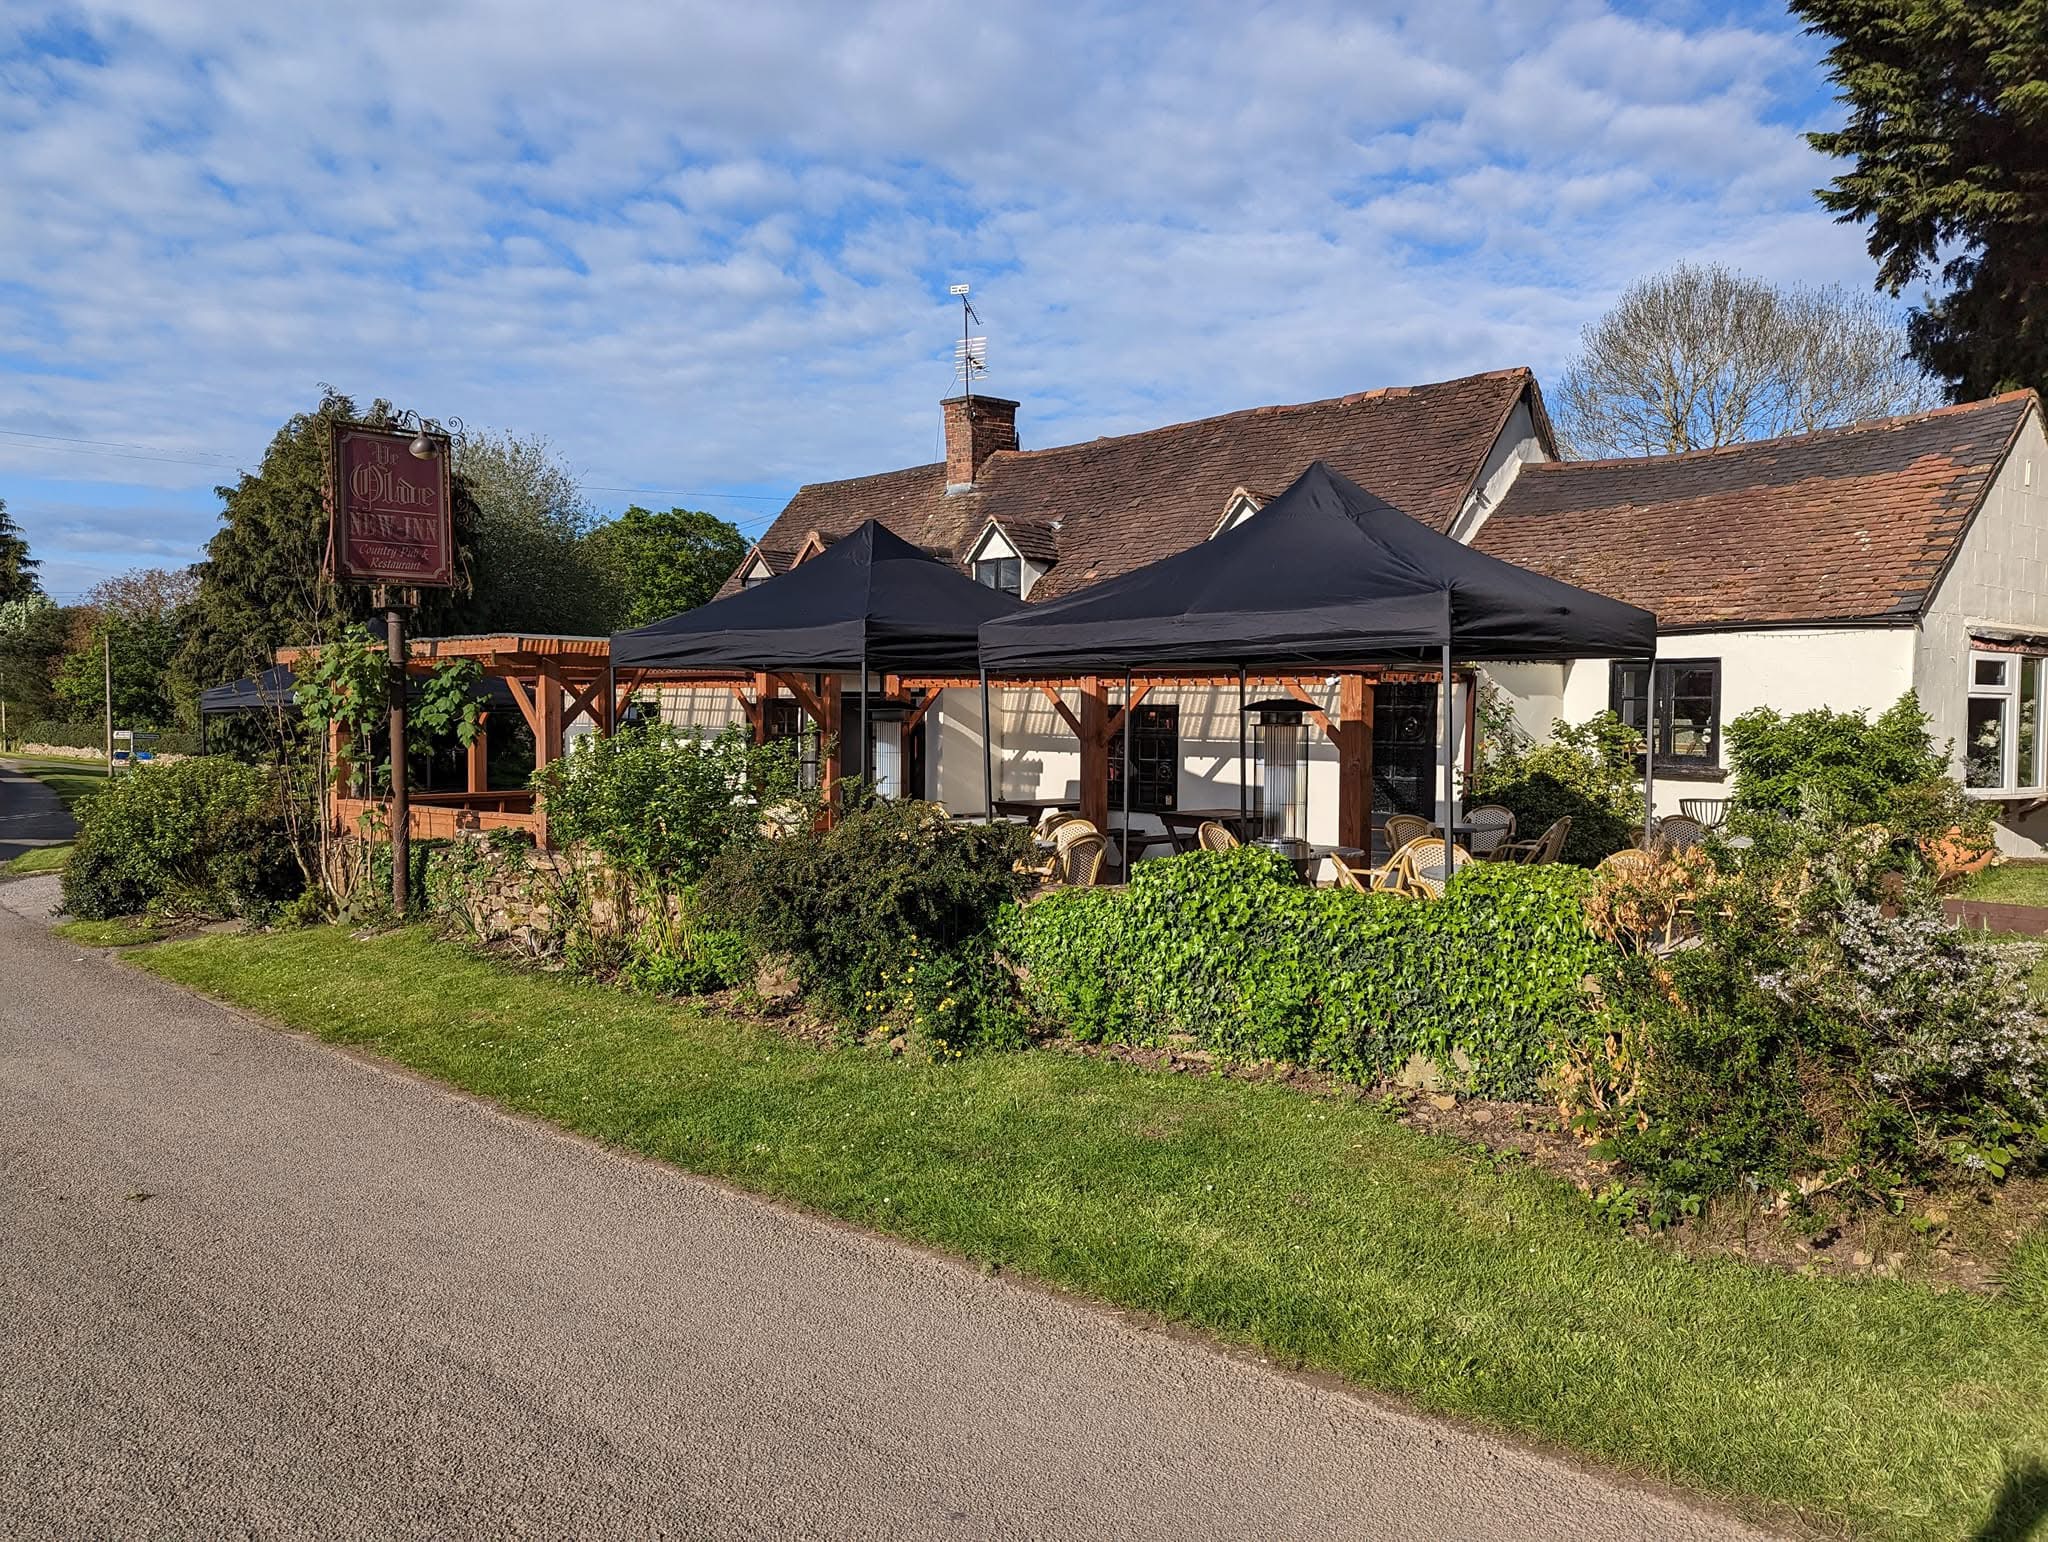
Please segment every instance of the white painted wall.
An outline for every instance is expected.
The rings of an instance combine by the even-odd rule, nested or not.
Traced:
[[[1517,404],[1490,450],[1474,489],[1450,527],[1453,537],[1469,544],[1508,489],[1523,465],[1550,459],[1538,438],[1527,394]]]
[[[1917,635],[1913,679],[1936,741],[1953,741],[1952,773],[1961,777],[1972,629],[1978,628],[2048,637],[2048,442],[2038,415],[2030,415],[1927,607]],[[1998,830],[2000,847],[2014,854],[2037,856],[2048,852],[2048,810],[2015,820],[2008,817]]]
[[[1820,707],[1838,711],[1883,711],[1913,686],[1916,632],[1904,625],[1884,628],[1781,629],[1660,635],[1657,651],[1664,661],[1710,659],[1721,662],[1721,724],[1759,706],[1789,714]],[[1517,724],[1538,741],[1547,738],[1556,718],[1578,723],[1609,709],[1611,660],[1600,659],[1554,664],[1493,664],[1485,671],[1514,702]],[[1681,797],[1728,797],[1733,787],[1729,780],[1658,777],[1653,785],[1653,807],[1659,815],[1677,813]]]

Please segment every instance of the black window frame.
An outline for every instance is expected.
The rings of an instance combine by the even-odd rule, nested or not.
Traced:
[[[1135,721],[1131,758],[1132,780],[1130,806],[1132,814],[1172,812],[1177,806],[1180,754],[1178,703],[1149,704],[1141,702],[1129,716]],[[1109,799],[1111,810],[1122,810],[1123,725],[1120,721],[1108,747]]]
[[[1647,689],[1654,679],[1657,714],[1650,740],[1656,763],[1678,769],[1691,767],[1720,769],[1722,748],[1721,727],[1723,660],[1718,657],[1655,660],[1654,677],[1648,673],[1651,661],[1642,659],[1614,661],[1610,667],[1609,710],[1631,727],[1637,727],[1626,707],[1636,705],[1638,719],[1646,715],[1644,691],[1628,691],[1624,684],[1624,672],[1634,671]],[[1711,704],[1706,729],[1707,752],[1700,754],[1680,754],[1673,748],[1675,724],[1672,706],[1675,694],[1671,684],[1680,671],[1705,670],[1712,672]]]
[[[1022,575],[1022,559],[1015,555],[978,557],[973,564],[975,582],[1021,599]],[[984,574],[994,572],[995,581]],[[1007,585],[1001,581],[1005,576],[1011,581]]]

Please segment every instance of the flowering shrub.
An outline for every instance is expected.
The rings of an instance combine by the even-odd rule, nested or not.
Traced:
[[[1930,875],[1912,865],[1898,870],[1892,832],[1881,826],[1842,828],[1813,816],[1763,825],[1750,852],[1685,854],[1648,873],[1605,875],[1589,906],[1597,927],[1624,944],[1597,977],[1598,1035],[1561,1052],[1557,1080],[1567,1116],[1660,1188],[1686,1195],[1719,1192],[1750,1182],[1783,1190],[1844,1186],[1875,1194],[1955,1165],[1997,1178],[2048,1142],[2048,1023],[2026,985],[2036,949],[1974,947],[1941,914]]]

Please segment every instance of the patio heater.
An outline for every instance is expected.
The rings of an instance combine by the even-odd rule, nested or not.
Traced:
[[[1252,742],[1253,824],[1259,838],[1306,842],[1308,824],[1309,744],[1302,703],[1290,698],[1273,698],[1248,703],[1243,710]]]

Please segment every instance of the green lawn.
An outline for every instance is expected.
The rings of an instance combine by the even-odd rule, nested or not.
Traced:
[[[2007,862],[1990,868],[1967,879],[1962,892],[1964,897],[1987,901],[2048,907],[2048,861]]]
[[[864,1050],[821,1050],[710,1013],[486,961],[413,930],[367,939],[324,927],[278,935],[208,936],[134,954],[145,968],[337,1042],[354,1044],[587,1135],[883,1230],[1175,1320],[1415,1401],[1556,1441],[1621,1466],[1718,1493],[1799,1506],[1829,1526],[1884,1537],[1963,1537],[1983,1523],[2002,1484],[2047,1496],[2048,1241],[2024,1248],[2023,1301],[1978,1299],[1896,1282],[1826,1283],[1729,1262],[1686,1262],[1603,1229],[1580,1196],[1539,1173],[1404,1127],[1376,1110],[1233,1081],[1157,1074],[1048,1052],[986,1057],[940,1066]]]

